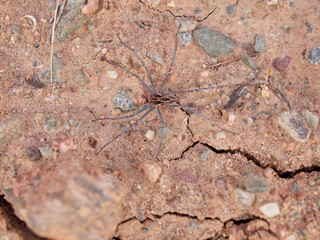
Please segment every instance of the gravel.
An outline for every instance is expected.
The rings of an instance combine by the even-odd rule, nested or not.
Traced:
[[[243,190],[239,188],[237,188],[234,190],[237,204],[243,207],[248,208],[252,206],[254,202],[255,198],[255,194],[253,193],[248,192]]]
[[[179,33],[178,36],[180,41],[179,42],[180,46],[186,46],[190,44],[192,39],[192,35],[189,33]]]
[[[41,157],[42,156],[38,148],[36,147],[30,147],[26,148],[24,152],[25,152],[26,156],[31,160],[34,161],[38,161]]]
[[[59,24],[56,26],[55,33],[54,43],[57,44],[63,42],[76,32],[77,30],[83,26],[88,22],[90,18],[89,15],[85,15],[81,13],[82,7],[86,4],[86,0],[71,0],[67,1],[65,6],[64,13],[61,18]]]
[[[213,57],[217,57],[221,55],[229,52],[235,49],[238,45],[234,40],[227,36],[223,34],[205,27],[204,28],[200,28],[193,31],[192,35],[195,41],[209,56]]]
[[[148,57],[159,64],[163,64],[163,60],[161,56],[159,54],[151,52],[148,52],[147,55]]]
[[[61,70],[63,66],[63,61],[61,57],[55,54],[54,53],[52,66],[53,78],[53,82],[57,83],[61,83],[62,81],[62,79],[60,77]],[[38,76],[40,81],[45,84],[51,84],[51,73],[50,66],[39,72]]]
[[[50,133],[54,132],[60,125],[61,123],[59,120],[51,118],[47,119],[46,119],[44,123],[44,131]]]
[[[258,193],[262,193],[266,192],[269,188],[269,185],[267,179],[261,175],[250,172],[246,174],[244,182],[245,189],[250,192]]]
[[[288,67],[291,60],[292,59],[288,56],[283,57],[285,58],[278,57],[273,60],[272,65],[275,68],[280,71],[285,71],[287,67]]]
[[[310,133],[310,132],[305,123],[303,118],[299,113],[294,110],[290,110],[292,111],[288,111],[282,112],[278,118],[278,122],[281,127],[295,140],[301,142],[305,142],[309,139]]]
[[[316,47],[315,47],[310,50],[307,55],[307,59],[306,57],[307,62],[311,63],[315,65],[320,65],[320,46]]]
[[[80,86],[83,86],[89,82],[89,80],[83,71],[84,70],[79,69],[74,71],[73,76],[72,78],[75,83]]]
[[[254,48],[255,52],[261,53],[266,51],[266,47],[264,38],[261,35],[257,34],[256,34],[254,38]]]
[[[259,208],[261,212],[265,215],[270,218],[274,217],[280,214],[280,210],[278,204],[274,202],[270,203],[265,204]]]
[[[119,108],[122,112],[126,112],[131,111],[136,109],[136,105],[135,104],[129,96],[127,91],[125,90],[119,90],[118,89],[117,94],[113,99],[113,107],[115,108]]]

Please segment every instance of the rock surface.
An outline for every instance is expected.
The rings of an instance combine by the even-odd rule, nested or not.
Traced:
[[[67,39],[81,27],[88,22],[90,16],[82,14],[82,7],[86,5],[86,0],[70,0],[66,2],[66,5],[61,18],[60,21],[56,27],[55,32],[54,44],[59,44]]]
[[[95,170],[90,166],[81,164],[76,158],[69,155],[63,155],[56,165],[45,164],[34,169],[30,172],[24,174],[17,178],[13,185],[13,190],[5,190],[5,194],[7,199],[13,206],[17,215],[26,222],[33,231],[39,235],[58,240],[106,239],[112,236],[120,219],[122,208],[122,200],[124,193],[124,189],[121,183],[115,178],[99,172]]]
[[[204,28],[200,28],[193,31],[192,35],[195,41],[209,56],[213,57],[217,57],[221,55],[229,52],[233,50],[237,47],[237,43],[234,40],[227,36],[223,34],[205,27]]]

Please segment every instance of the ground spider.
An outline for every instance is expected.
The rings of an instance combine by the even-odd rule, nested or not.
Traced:
[[[158,148],[157,157],[161,149],[163,140],[164,124],[164,120],[160,111],[160,107],[174,108],[180,108],[186,111],[193,113],[202,117],[206,119],[221,129],[227,132],[234,133],[218,125],[217,123],[206,116],[191,108],[187,106],[180,104],[177,95],[179,94],[195,92],[218,88],[226,87],[231,86],[244,86],[242,84],[215,85],[204,88],[199,88],[191,90],[178,91],[174,92],[163,92],[162,90],[172,70],[177,50],[178,41],[177,37],[179,30],[178,30],[175,37],[175,46],[174,51],[169,69],[164,78],[159,88],[156,88],[154,82],[148,69],[144,62],[138,55],[135,51],[123,42],[117,34],[117,36],[120,42],[134,54],[145,70],[150,83],[151,87],[146,84],[139,76],[120,65],[103,57],[101,59],[116,67],[118,67],[122,69],[137,79],[143,86],[146,92],[147,96],[147,102],[143,105],[141,109],[134,113],[129,115],[112,118],[98,118],[91,121],[110,120],[117,120],[130,118],[135,116],[143,112],[145,112],[141,117],[115,137],[108,142],[102,146],[96,154],[97,155],[108,145],[113,142],[125,133],[131,129],[139,124],[148,114],[154,110],[156,110],[161,122],[160,142]]]

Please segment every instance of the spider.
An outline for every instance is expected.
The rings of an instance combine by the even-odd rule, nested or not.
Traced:
[[[209,121],[216,126],[221,129],[227,132],[235,134],[233,132],[224,128],[220,126],[214,121],[201,113],[188,106],[180,104],[179,98],[176,96],[180,94],[196,92],[207,90],[232,86],[243,86],[243,84],[212,85],[208,87],[189,90],[176,91],[172,92],[164,92],[163,88],[172,70],[177,50],[178,42],[177,38],[180,27],[175,36],[175,46],[170,66],[160,86],[161,87],[156,88],[153,80],[149,70],[144,62],[134,50],[122,41],[118,34],[117,36],[121,44],[123,45],[133,53],[145,70],[150,83],[149,85],[141,78],[137,75],[124,67],[103,57],[102,56],[101,60],[105,61],[114,66],[120,68],[137,79],[144,88],[146,92],[147,98],[147,102],[137,111],[129,115],[111,118],[108,117],[95,119],[91,121],[112,120],[117,120],[131,118],[139,114],[144,112],[144,114],[128,127],[121,132],[116,136],[103,145],[98,151],[95,155],[99,155],[104,148],[116,140],[121,136],[136,126],[147,116],[155,109],[161,121],[160,142],[158,148],[156,156],[157,157],[162,147],[164,130],[165,123],[161,112],[159,108],[179,108],[184,110],[195,114]]]

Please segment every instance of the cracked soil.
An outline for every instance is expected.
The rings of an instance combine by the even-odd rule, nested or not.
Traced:
[[[179,95],[181,104],[191,106],[235,134],[224,131],[197,115],[180,109],[162,108],[162,114],[169,132],[166,136],[158,160],[155,156],[160,139],[158,135],[161,123],[156,112],[152,112],[133,129],[108,146],[98,156],[94,155],[98,149],[132,123],[134,119],[114,121],[92,122],[93,116],[108,117],[121,116],[120,110],[113,108],[112,100],[119,89],[127,90],[131,98],[139,108],[146,91],[137,80],[125,72],[100,60],[103,56],[118,63],[146,80],[146,73],[132,53],[118,42],[117,33],[125,43],[135,49],[148,67],[156,85],[160,84],[169,67],[174,48],[175,36],[179,23],[190,21],[195,23],[195,28],[207,27],[231,37],[240,45],[234,51],[215,58],[210,57],[192,40],[188,46],[179,46],[172,72],[165,86],[167,91],[177,91],[222,84],[235,84],[247,82],[254,76],[267,81],[285,95],[294,111],[299,113],[306,109],[319,118],[320,66],[306,63],[305,52],[320,44],[320,0],[300,1],[221,0],[171,1],[146,1],[138,0],[100,1],[100,8],[89,21],[64,42],[54,45],[54,53],[62,59],[61,83],[54,83],[55,88],[39,83],[38,73],[50,65],[50,43],[52,27],[50,20],[54,15],[55,1],[2,1],[0,3],[0,104],[0,239],[108,239],[75,237],[72,233],[83,227],[80,223],[86,221],[85,227],[89,237],[91,230],[102,226],[96,226],[94,218],[81,219],[82,214],[90,217],[90,212],[81,212],[69,227],[68,237],[55,237],[55,231],[59,231],[60,223],[50,223],[51,230],[40,224],[38,217],[50,218],[44,207],[46,201],[51,204],[53,199],[67,196],[53,191],[66,187],[72,194],[72,186],[65,180],[77,175],[77,170],[89,180],[110,174],[122,183],[124,196],[115,196],[113,202],[119,201],[122,211],[109,216],[110,225],[105,228],[106,236],[113,239],[315,239],[320,236],[320,175],[320,129],[309,127],[310,135],[306,142],[295,141],[277,122],[281,113],[289,110],[288,104],[265,84],[258,84],[246,87],[246,92],[231,108],[223,109],[235,87]],[[259,67],[259,71],[253,71],[241,61],[236,61],[214,68],[207,67],[215,63],[238,57],[241,52],[252,53],[255,34],[261,34],[266,42],[266,51],[252,58]],[[247,190],[246,180],[251,173],[266,180],[267,186],[263,192]],[[279,71],[272,66],[274,58],[288,56],[292,59],[285,71]],[[26,149],[40,147],[51,150],[35,161],[26,155]],[[93,208],[101,203],[93,197],[102,194],[86,182]],[[74,73],[80,68],[88,82],[81,84],[74,80]],[[270,203],[277,205],[275,215],[266,215],[262,207]],[[162,57],[164,63],[160,64],[147,57],[148,52],[156,53]],[[66,162],[72,159],[85,163],[85,167],[67,167]],[[33,15],[37,21],[36,30],[32,31],[32,22],[22,18],[26,15]],[[50,131],[44,126],[47,119],[54,119],[56,123]],[[146,137],[148,129],[156,133],[152,141]],[[228,14],[225,7],[235,5],[234,13]],[[68,219],[72,212],[61,212],[62,218]],[[110,77],[111,71],[116,71],[117,77]]]

